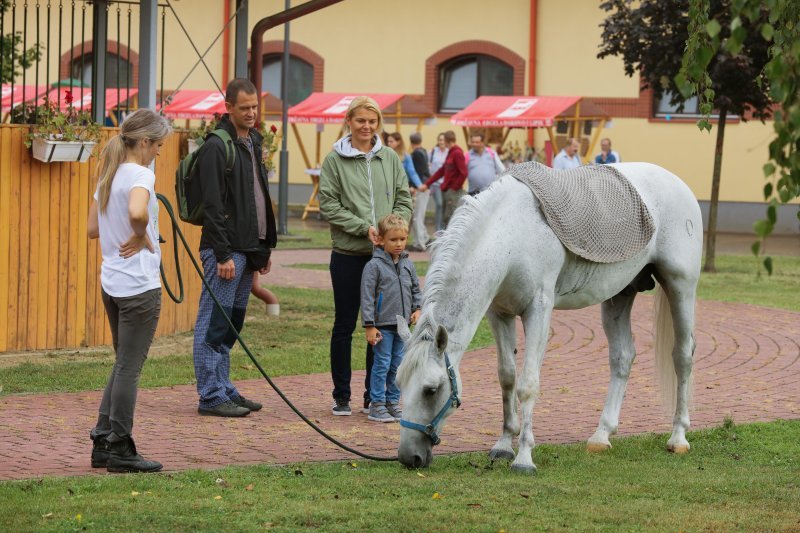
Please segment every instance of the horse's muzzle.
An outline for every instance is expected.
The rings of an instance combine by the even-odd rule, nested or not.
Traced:
[[[404,438],[401,431],[401,441],[398,450],[398,460],[404,465],[409,468],[424,468],[429,467],[432,461],[432,447],[431,442],[425,435],[419,434],[418,438],[416,434],[410,438]]]

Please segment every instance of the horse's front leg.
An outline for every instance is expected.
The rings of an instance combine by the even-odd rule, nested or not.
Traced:
[[[588,441],[587,446],[588,451],[603,451],[611,447],[609,436],[616,433],[619,421],[619,416],[635,354],[635,346],[633,340],[631,328],[631,311],[636,293],[626,295],[622,293],[602,303],[601,309],[602,323],[608,342],[609,350],[610,382],[604,408],[597,429]]]
[[[515,390],[516,384],[516,322],[514,316],[498,314],[490,309],[486,315],[496,341],[498,364],[498,375],[503,397],[503,434],[489,452],[490,459],[495,460],[502,459],[511,460],[515,458],[512,442],[513,438],[518,435],[520,431]]]
[[[552,296],[546,295],[540,291],[523,315],[523,324],[526,337],[524,362],[520,378],[517,385],[517,394],[521,407],[521,426],[518,455],[511,466],[512,470],[536,474],[536,468],[532,458],[532,452],[535,444],[533,429],[533,409],[539,394],[540,385],[539,380],[541,366],[548,339],[549,329],[553,303]]]

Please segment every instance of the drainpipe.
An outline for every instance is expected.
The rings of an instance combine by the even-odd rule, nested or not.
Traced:
[[[263,35],[270,29],[285,23],[342,1],[343,0],[311,0],[304,3],[263,19],[256,23],[251,34],[250,79],[257,88],[257,94],[261,94],[262,90],[263,46]],[[261,123],[261,102],[259,97],[258,122]]]
[[[537,14],[538,4],[537,0],[530,0],[529,40],[529,53],[528,76],[528,93],[531,97],[536,95],[536,57],[537,21]],[[533,146],[534,142],[534,129],[529,127],[527,141],[529,146]]]

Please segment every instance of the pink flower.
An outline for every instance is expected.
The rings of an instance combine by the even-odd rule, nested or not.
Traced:
[[[66,90],[64,99],[66,104],[69,106],[71,106],[73,99],[72,91],[68,90]]]
[[[277,127],[273,124],[272,126],[271,124],[270,130],[273,134],[277,132]]]

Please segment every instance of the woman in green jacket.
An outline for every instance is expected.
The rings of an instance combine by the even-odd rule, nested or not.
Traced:
[[[360,287],[363,268],[370,259],[377,237],[377,221],[387,214],[396,213],[408,221],[411,217],[412,203],[407,177],[399,159],[394,151],[382,145],[379,135],[383,121],[380,109],[372,98],[362,96],[352,99],[345,117],[345,137],[336,142],[322,164],[320,178],[320,210],[330,225],[333,248],[331,256],[330,269],[335,305],[335,316],[330,345],[331,372],[334,385],[332,414],[337,415],[350,415],[351,345],[360,305]],[[368,408],[370,371],[372,362],[372,348],[367,344],[364,408]]]

